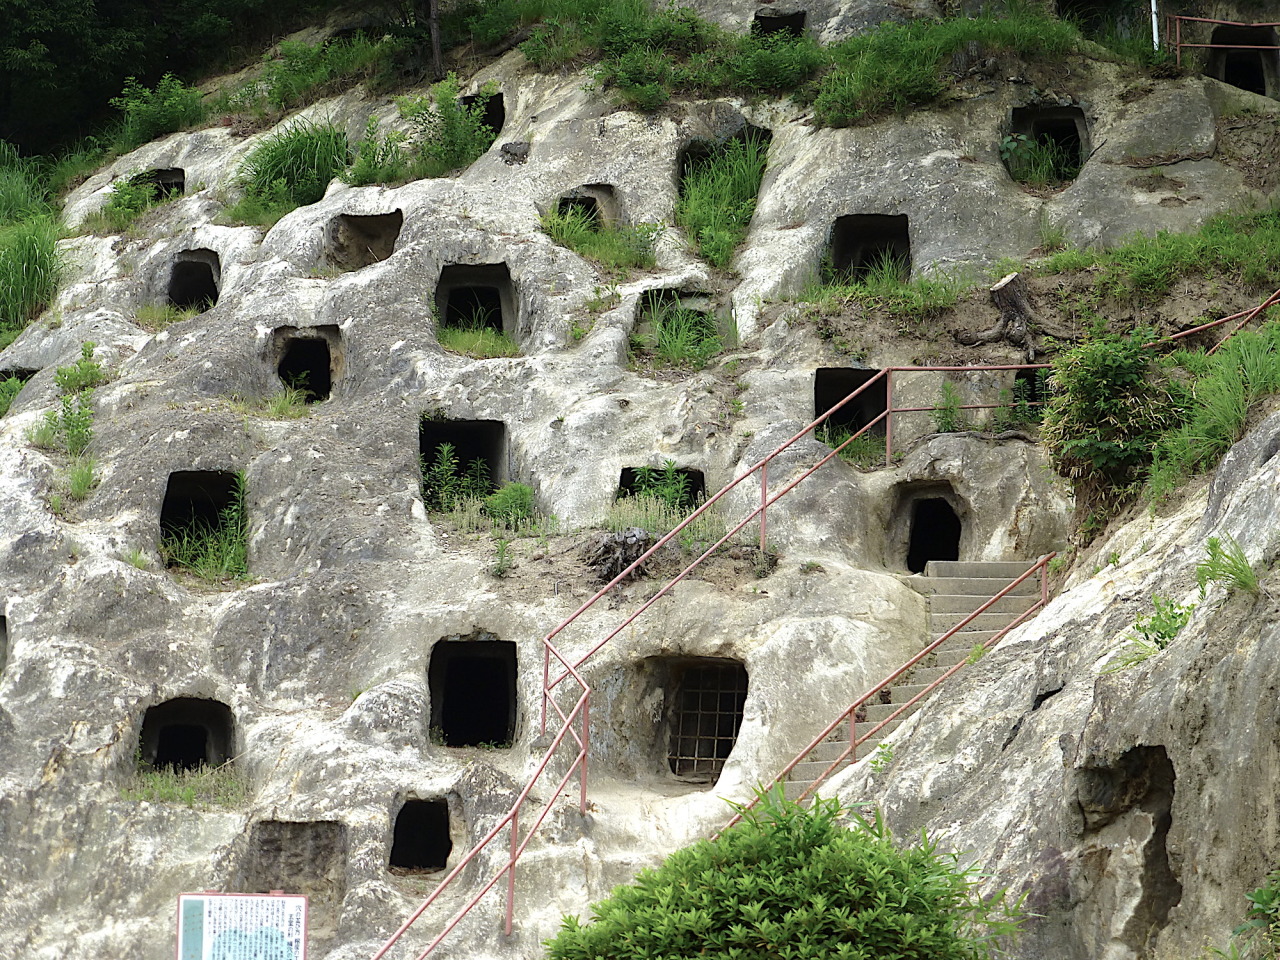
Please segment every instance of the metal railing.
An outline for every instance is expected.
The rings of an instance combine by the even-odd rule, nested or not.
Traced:
[[[1184,23],[1204,23],[1221,26],[1248,28],[1271,28],[1280,27],[1280,22],[1270,22],[1250,23],[1177,15],[1166,15],[1166,37],[1175,50],[1176,62],[1179,68],[1182,64],[1182,48],[1211,49],[1257,50],[1280,50],[1279,45],[1259,45],[1194,43],[1182,40],[1182,27]]]
[[[822,744],[828,742],[847,742],[847,746],[809,785],[796,799],[802,801],[810,797],[818,786],[844,765],[857,761],[857,749],[873,738],[907,711],[931,695],[940,685],[967,665],[969,660],[961,660],[884,718],[876,722],[859,737],[857,730],[857,716],[867,705],[878,701],[881,692],[890,688],[899,678],[918,665],[999,601],[1008,596],[1020,585],[1038,572],[1040,576],[1040,597],[1006,626],[982,643],[983,650],[992,648],[1011,631],[1045,607],[1048,601],[1048,584],[1044,569],[1057,553],[1051,553],[1041,557],[1027,570],[854,702],[833,720],[773,778],[769,786],[784,783],[791,772]],[[759,794],[730,819],[725,829],[740,821],[743,812],[754,807],[760,798]],[[830,737],[847,721],[848,725],[847,740],[829,741]]]

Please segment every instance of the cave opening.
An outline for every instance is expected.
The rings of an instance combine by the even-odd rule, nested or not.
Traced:
[[[781,37],[796,39],[803,38],[807,13],[803,10],[785,14],[778,14],[768,10],[758,10],[754,16],[751,28],[751,35],[759,37]]]
[[[483,472],[484,484],[487,493],[509,480],[507,460],[507,431],[504,421],[472,420],[437,420],[424,417],[419,424],[419,453],[424,479],[430,475],[431,468],[440,462],[441,447],[446,444],[451,447],[458,474],[477,477]]]
[[[735,149],[734,144],[738,144],[766,149],[772,140],[772,131],[746,123],[733,135],[719,139],[698,138],[687,143],[677,154],[677,185],[680,198],[684,198],[686,194],[686,184],[690,175],[714,163],[717,158],[729,150]]]
[[[200,312],[208,310],[217,303],[220,291],[220,259],[216,252],[206,249],[199,249],[180,252],[172,265],[167,291],[169,305],[181,310],[194,309]]]
[[[239,475],[233,471],[174,471],[169,476],[160,514],[160,528],[164,538],[194,536],[224,529],[229,507],[238,502],[239,492]]]
[[[445,869],[453,846],[450,830],[448,803],[445,799],[409,799],[404,802],[395,819],[388,866],[399,873],[429,873]]]
[[[1274,49],[1279,43],[1276,30],[1273,26],[1221,25],[1213,30],[1210,41],[1215,46],[1209,49],[1205,74],[1235,87],[1258,95],[1276,97],[1280,92],[1280,51]]]
[[[506,116],[504,95],[500,91],[490,94],[481,93],[459,97],[459,103],[465,108],[480,107],[480,114],[482,122],[491,129],[495,137],[500,133],[505,123]]]
[[[234,740],[234,725],[230,707],[218,701],[196,698],[175,698],[147,709],[144,715],[139,742],[139,756],[142,763],[156,769],[169,768],[176,771],[194,771],[206,766],[219,766],[231,759]]]
[[[331,219],[325,230],[325,261],[336,268],[353,271],[391,257],[403,225],[403,211],[397,209],[389,213],[364,215],[340,214]]]
[[[745,666],[739,661],[721,658],[690,658],[672,661],[669,665],[667,705],[668,747],[667,762],[671,773],[686,781],[708,783],[717,779],[733,749],[742,723],[748,688],[748,676]]]
[[[818,368],[815,373],[813,397],[815,419],[830,410],[859,388],[874,380],[882,371],[871,369],[847,368]],[[829,431],[855,433],[886,412],[888,400],[886,377],[882,377],[834,413],[826,422]],[[877,435],[886,433],[886,420],[880,420],[868,432]]]
[[[278,351],[277,375],[286,386],[302,391],[306,404],[315,403],[329,399],[332,388],[334,360],[330,346],[330,337],[337,339],[337,326],[331,326],[329,336],[311,336],[301,335],[295,330],[279,338],[281,342]]]
[[[659,467],[625,467],[621,469],[616,498],[644,495],[656,496],[682,510],[692,509],[706,498],[706,485],[703,470],[686,467],[663,466]]]
[[[442,270],[436,289],[436,314],[442,327],[461,329],[490,329],[513,337],[515,330],[515,293],[507,263],[480,265],[447,264]]]
[[[515,642],[496,640],[443,640],[434,645],[430,659],[428,681],[431,704],[431,726],[436,737],[447,747],[486,746],[509,747],[514,740],[517,716],[516,701],[517,659]]]
[[[153,202],[163,202],[183,196],[185,192],[185,171],[181,168],[157,168],[136,175],[130,179],[130,183],[150,187]]]
[[[962,524],[953,507],[945,497],[918,497],[911,501],[911,509],[907,557],[907,569],[913,573],[923,573],[928,561],[954,561],[959,559]]]
[[[904,281],[909,278],[911,270],[911,247],[908,217],[903,215],[854,214],[838,217],[832,226],[828,250],[828,279],[834,282],[853,283],[864,281],[870,276],[882,272]]]

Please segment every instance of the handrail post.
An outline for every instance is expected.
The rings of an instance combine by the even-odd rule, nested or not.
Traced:
[[[587,786],[588,770],[590,691],[588,690],[583,702],[582,717],[582,752],[580,772],[580,814],[586,815],[587,809]]]
[[[518,857],[518,825],[519,813],[518,808],[513,813],[510,825],[511,836],[510,843],[510,857],[508,866],[507,901],[505,915],[505,936],[511,936],[513,929],[513,921],[516,865]]]
[[[759,548],[762,555],[767,552],[767,517],[768,495],[768,469],[771,461],[767,458],[763,463],[760,470],[761,482],[761,502],[759,527],[760,533],[760,541]]]
[[[885,374],[886,404],[885,429],[885,467],[892,466],[892,449],[893,415],[894,411],[893,402],[893,369],[888,369]]]
[[[849,720],[849,727],[850,757],[851,762],[856,761],[856,746],[857,742],[856,731],[856,721],[857,709],[856,707],[850,711]]]
[[[1176,64],[1180,69],[1181,65],[1181,59],[1182,43],[1181,39],[1182,21],[1181,17],[1175,16],[1176,34]]]
[[[550,647],[544,640],[544,665],[542,695],[541,714],[540,735],[546,736],[548,705],[548,699],[550,695],[549,684],[549,670],[551,654]]]
[[[1042,607],[1048,603],[1048,585],[1047,562],[1042,556],[1040,564],[1041,602]]]

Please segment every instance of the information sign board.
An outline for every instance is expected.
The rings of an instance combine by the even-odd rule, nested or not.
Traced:
[[[177,960],[306,960],[307,900],[305,896],[268,894],[202,893],[180,895],[178,903],[177,936]]]

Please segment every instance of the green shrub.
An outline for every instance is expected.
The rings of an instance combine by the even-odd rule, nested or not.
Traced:
[[[0,139],[0,226],[38,216],[52,213],[38,163],[20,157],[15,147]]]
[[[962,407],[962,398],[957,388],[952,382],[945,380],[941,383],[939,403],[931,412],[936,432],[940,433],[959,432],[971,429]]]
[[[165,74],[153,90],[138,83],[135,77],[129,77],[120,96],[111,99],[108,104],[124,114],[117,145],[121,151],[126,151],[166,134],[178,131],[202,122],[206,115],[200,91],[183,85],[181,80],[171,74]]]
[[[1242,591],[1256,596],[1260,590],[1257,574],[1240,544],[1230,536],[1224,538],[1210,537],[1206,543],[1206,556],[1196,565],[1196,578],[1203,598],[1209,583],[1220,583],[1226,586],[1229,592]]]
[[[460,85],[455,74],[451,73],[432,89],[432,98],[401,98],[397,100],[401,116],[413,123],[417,136],[417,155],[410,164],[410,175],[415,178],[429,178],[440,177],[468,166],[481,156],[495,140],[497,134],[484,121],[484,104],[478,101],[468,106],[461,103],[458,97]],[[491,95],[495,90],[486,88],[481,95]]]
[[[633,226],[597,221],[581,209],[572,208],[551,210],[541,218],[542,228],[554,240],[611,270],[626,270],[634,268],[650,268],[656,265],[655,246],[663,231],[662,225],[646,223]]]
[[[55,373],[55,383],[63,394],[76,393],[95,388],[107,383],[107,377],[101,365],[94,358],[95,342],[83,342],[81,350],[81,355],[72,365],[58,367]]]
[[[405,135],[395,130],[382,137],[378,133],[378,120],[372,116],[367,123],[364,137],[357,142],[355,159],[350,168],[340,176],[343,181],[355,186],[394,183],[406,179],[409,174],[409,158],[404,149]]]
[[[1264,885],[1245,895],[1250,904],[1244,923],[1233,931],[1233,937],[1241,940],[1250,951],[1247,955],[1251,958],[1274,958],[1280,954],[1280,869],[1268,873]],[[1221,956],[1240,957],[1233,943],[1232,952]]]
[[[1014,933],[1021,919],[1002,893],[985,899],[977,893],[975,874],[958,869],[956,856],[943,854],[923,835],[918,844],[898,845],[878,813],[869,820],[831,800],[816,800],[808,809],[783,799],[776,790],[714,841],[703,840],[670,856],[659,868],[642,871],[633,883],[616,887],[609,899],[593,905],[590,924],[567,916],[559,934],[548,943],[548,960],[630,960],[695,957],[717,960],[774,957],[814,960],[986,960],[996,955],[997,939]]]
[[[620,489],[618,496],[652,497],[672,510],[687,511],[697,505],[698,501],[689,475],[679,470],[673,460],[666,460],[661,468],[641,467],[636,468],[632,490]]]
[[[0,416],[4,416],[25,384],[17,376],[11,376],[0,379]]]
[[[436,448],[434,458],[429,462],[425,456],[421,459],[421,487],[425,508],[430,511],[450,511],[464,500],[485,498],[493,488],[485,461],[477,458],[464,466],[457,459],[455,447],[449,443],[440,443]]]
[[[527,485],[518,483],[505,483],[499,490],[484,498],[483,507],[486,514],[496,523],[510,529],[517,529],[524,522],[533,518],[534,512],[533,489]]]
[[[1150,331],[1137,331],[1126,337],[1101,336],[1056,356],[1050,377],[1051,391],[1041,432],[1055,470],[1076,482],[1077,494],[1089,503],[1142,480],[1151,462],[1154,446],[1161,436],[1181,424],[1188,399],[1184,388],[1171,380],[1153,361],[1152,353],[1142,347]]]
[[[1138,615],[1133,630],[1134,634],[1129,641],[1100,671],[1105,674],[1120,672],[1145,661],[1167,647],[1188,622],[1195,608],[1195,604],[1183,605],[1157,595],[1153,595],[1153,612],[1148,615]]]
[[[0,229],[0,333],[19,331],[44,310],[56,294],[62,271],[62,267],[57,245],[62,235],[61,227],[52,216],[38,216]]]
[[[703,257],[715,267],[727,268],[738,245],[746,236],[767,162],[768,142],[760,136],[729,140],[707,156],[694,159],[683,177],[680,199],[675,210],[676,220]]]
[[[263,141],[244,159],[236,178],[248,194],[265,204],[303,206],[320,201],[331,181],[346,168],[349,158],[349,146],[346,134],[331,124],[319,124],[301,120]]]
[[[157,203],[158,199],[155,185],[142,178],[132,177],[116,181],[112,186],[110,195],[97,218],[88,218],[81,228],[91,230],[100,227],[109,232],[122,232],[144,211]]]
[[[1079,150],[1072,151],[1051,140],[1039,140],[1023,134],[1011,134],[1004,137],[1000,146],[1000,155],[1013,179],[1019,182],[1042,188],[1072,180],[1078,175],[1080,168]]]
[[[725,75],[721,85],[730,90],[752,93],[779,93],[800,87],[828,62],[828,55],[812,38],[794,38],[780,34],[764,36],[747,35],[738,41],[731,56],[725,60]]]
[[[379,42],[358,34],[353,38],[310,44],[300,41],[285,40],[280,43],[277,56],[266,55],[263,74],[258,84],[263,99],[274,108],[282,110],[299,106],[360,79],[370,79],[387,58],[388,52]]]
[[[167,532],[161,539],[160,552],[167,566],[181,568],[210,583],[245,580],[248,576],[247,559],[248,528],[246,503],[247,484],[243,473],[238,473],[231,501],[220,513],[216,523],[208,524],[197,520],[185,529]]]

